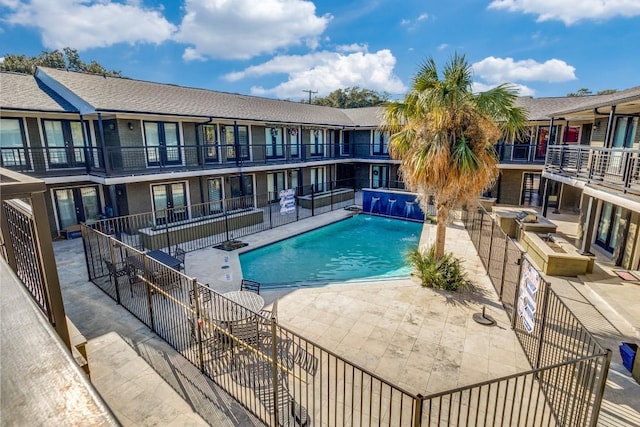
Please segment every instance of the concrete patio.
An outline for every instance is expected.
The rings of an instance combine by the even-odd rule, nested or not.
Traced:
[[[412,392],[427,394],[527,370],[529,366],[466,231],[457,222],[448,228],[447,249],[464,260],[464,266],[475,286],[475,292],[458,295],[423,288],[411,279],[333,284],[320,287],[283,288],[261,291],[268,305],[278,299],[279,322],[333,352]],[[260,424],[214,385],[203,378],[201,384],[191,384],[185,379],[198,374],[196,369],[87,280],[80,239],[55,243],[55,248],[68,314],[89,340],[89,357],[96,386],[124,425],[178,424],[249,425]],[[220,292],[238,290],[241,278],[239,251],[229,252],[208,248],[186,254],[186,273]],[[242,238],[248,245],[244,251],[348,217],[348,211],[339,210],[275,229]],[[638,385],[618,380],[628,392],[607,392],[602,414],[621,422],[640,420]],[[484,307],[497,322],[495,327],[477,325],[471,318]],[[425,225],[421,241],[424,246],[432,241],[435,233],[433,226]],[[599,311],[590,299],[584,304],[594,309],[581,312],[587,318]],[[612,371],[624,375],[617,367],[615,346]],[[576,289],[577,283],[560,280],[568,289]],[[617,314],[609,323],[621,318],[612,305],[607,308]],[[620,336],[638,332],[632,326]]]

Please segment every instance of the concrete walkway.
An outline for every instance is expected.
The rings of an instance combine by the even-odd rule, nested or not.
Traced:
[[[330,350],[413,392],[426,394],[530,369],[467,233],[458,222],[448,228],[447,250],[465,260],[464,266],[476,286],[475,292],[456,296],[421,287],[410,279],[365,283],[344,283],[312,288],[281,288],[262,292],[268,305],[278,299],[279,322]],[[200,374],[197,370],[137,320],[87,280],[80,240],[56,242],[55,248],[68,314],[89,340],[89,357],[96,386],[125,425],[197,425],[206,421],[213,425],[251,425],[259,423]],[[553,279],[553,286],[582,320],[613,352],[614,357],[601,417],[601,425],[640,425],[640,388],[620,364],[617,346],[621,340],[637,340],[638,310],[632,305],[640,301],[636,293],[640,286],[625,283],[609,286],[610,273],[605,266],[595,272],[607,276]],[[186,273],[220,292],[237,290],[242,276],[238,253],[209,248],[186,254]],[[347,211],[340,210],[240,239],[248,244],[247,250],[350,216]],[[479,326],[470,318],[484,306],[498,324],[493,327]],[[548,217],[560,225],[560,232],[572,234],[571,216]],[[421,244],[426,244],[434,239],[435,230],[427,224],[424,228]],[[161,382],[172,386],[158,393],[163,387]]]
[[[90,366],[92,383],[123,426],[241,426],[263,425],[222,390],[206,378],[191,364],[141,322],[113,300],[87,279],[86,265],[81,239],[54,242],[54,247],[66,313],[87,340],[87,353]]]

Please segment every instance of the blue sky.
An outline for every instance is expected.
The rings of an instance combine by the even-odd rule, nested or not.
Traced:
[[[120,70],[126,77],[172,84],[292,100],[308,99],[304,90],[317,91],[320,97],[336,89],[354,86],[388,92],[396,99],[405,93],[419,65],[430,56],[443,65],[454,52],[465,54],[474,71],[475,90],[483,90],[505,81],[517,85],[522,95],[542,96],[563,96],[584,87],[591,90],[622,89],[640,85],[640,0],[451,0],[447,1],[379,0],[319,0],[313,1],[293,0],[0,0],[0,54],[38,55],[43,49],[60,49],[67,46],[79,49],[83,61],[96,60],[108,69]]]

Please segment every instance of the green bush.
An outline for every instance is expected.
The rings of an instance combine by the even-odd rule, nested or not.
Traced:
[[[451,253],[446,253],[440,260],[435,258],[435,250],[433,246],[423,252],[417,248],[410,250],[407,255],[408,262],[413,267],[413,274],[421,280],[421,285],[425,287],[429,287],[441,289],[449,291],[455,291],[467,289],[471,287],[471,282],[467,280],[459,259],[454,257]]]

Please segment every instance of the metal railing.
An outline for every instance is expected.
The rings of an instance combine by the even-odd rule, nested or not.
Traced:
[[[481,207],[474,210],[464,210],[461,217],[464,224],[510,319],[515,333],[528,360],[532,367],[537,368],[556,365],[570,361],[574,364],[583,359],[593,357],[599,361],[594,365],[589,364],[574,367],[580,372],[581,381],[587,381],[590,387],[589,400],[579,403],[583,410],[594,414],[590,425],[595,425],[599,409],[611,355],[610,351],[603,348],[552,288],[549,282],[543,280],[541,274],[531,263],[526,256],[498,225],[497,221]],[[565,410],[566,403],[563,396],[571,393],[576,386],[575,381],[565,381],[559,384],[540,382],[548,403],[557,416]],[[524,312],[526,303],[525,282],[523,267],[533,276],[540,278],[536,290],[535,311],[527,323]]]
[[[263,194],[226,199],[145,213],[104,219],[92,222],[87,225],[115,237],[124,243],[141,250],[152,249],[163,249],[173,253],[176,245],[187,251],[191,251],[217,245],[266,230],[278,227],[323,213],[347,207],[355,203],[355,191],[350,188],[340,187],[334,183],[327,183],[320,186],[302,186],[295,189],[295,207],[288,211],[283,211],[279,194],[271,192]]]
[[[277,323],[276,308],[270,313],[254,313],[224,297],[213,289],[161,264],[134,248],[93,228],[83,226],[82,231],[89,276],[92,281],[165,340],[207,376],[268,425],[376,425],[392,426],[475,425],[596,425],[610,357],[548,286],[540,288],[545,300],[540,303],[535,333],[528,333],[521,322],[515,321],[514,327],[534,370],[426,396],[411,393],[341,357]],[[518,320],[517,309],[519,274],[513,279],[495,281],[495,273],[491,279],[502,291],[501,300],[511,299],[510,318]],[[463,213],[465,224],[476,223],[477,232],[472,234],[476,248],[489,236],[501,236],[485,217],[482,211],[479,218]],[[494,258],[492,266],[505,270],[508,258],[501,265]],[[485,264],[494,251],[484,249]]]
[[[2,254],[7,263],[29,292],[40,309],[67,347],[71,347],[53,249],[44,195],[46,188],[45,182],[4,169],[0,169],[0,239],[3,245]]]
[[[624,148],[606,148],[585,146],[555,145],[548,148],[545,166],[545,171],[550,173],[563,175],[587,182],[607,186],[625,192],[632,192],[640,195],[640,150]]]
[[[523,144],[499,143],[494,145],[494,147],[500,163],[529,164],[529,163],[542,164],[545,162],[546,151],[545,146],[534,144]]]
[[[268,313],[255,313],[231,301],[208,286],[171,269],[112,237],[86,226],[81,226],[90,280],[167,342],[202,372],[268,425],[302,425],[310,421],[311,425],[415,425],[418,397],[361,368],[277,323],[275,309]]]

